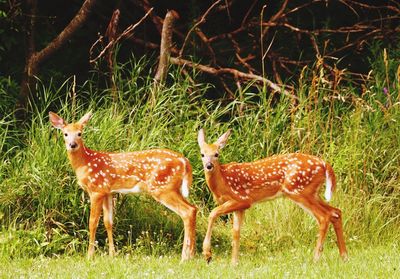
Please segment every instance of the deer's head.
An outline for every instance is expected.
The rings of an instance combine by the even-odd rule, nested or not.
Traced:
[[[78,122],[68,124],[66,121],[55,113],[49,111],[49,116],[51,124],[56,128],[62,131],[67,151],[72,152],[77,150],[83,145],[82,136],[83,130],[85,126],[93,114],[90,112],[86,113]]]
[[[203,129],[200,129],[198,135],[198,142],[200,149],[204,170],[207,172],[212,172],[217,164],[219,164],[219,153],[221,149],[225,146],[231,131],[229,130],[222,135],[218,139],[215,143],[210,144],[206,143],[205,138],[205,134]]]

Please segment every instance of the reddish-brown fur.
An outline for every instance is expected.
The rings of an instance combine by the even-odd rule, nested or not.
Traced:
[[[313,259],[318,260],[322,251],[322,247],[327,231],[329,223],[333,224],[337,237],[339,250],[342,257],[346,260],[347,254],[343,234],[340,210],[330,206],[319,197],[319,191],[322,185],[327,181],[327,187],[325,195],[329,200],[336,184],[336,179],[332,167],[321,159],[310,155],[298,153],[283,155],[277,155],[253,162],[220,164],[218,158],[220,149],[224,147],[230,133],[229,131],[223,135],[213,144],[206,144],[203,130],[200,130],[198,140],[201,151],[207,185],[213,194],[219,205],[210,213],[208,228],[203,244],[203,253],[208,261],[211,257],[211,233],[215,219],[222,214],[234,212],[233,246],[232,261],[235,265],[238,261],[240,230],[245,210],[249,208],[254,203],[275,198],[279,196],[284,196],[289,198],[311,213],[317,220],[319,224],[319,236]]]
[[[81,137],[85,125],[90,118],[90,114],[86,114],[81,120],[76,123],[67,124],[63,119],[54,113],[50,112],[50,120],[54,127],[62,129],[69,159],[77,176],[79,185],[88,193],[91,201],[91,206],[89,226],[90,238],[89,243],[88,256],[92,257],[94,253],[95,234],[101,212],[103,208],[104,222],[108,235],[110,256],[115,253],[112,232],[112,221],[113,217],[112,198],[112,193],[135,193],[144,192],[149,194],[158,201],[181,216],[184,222],[185,232],[182,254],[182,260],[188,259],[194,256],[195,248],[195,230],[196,208],[187,202],[183,196],[187,196],[192,180],[192,171],[190,163],[182,154],[166,149],[157,149],[125,153],[114,153],[94,151],[85,146]]]

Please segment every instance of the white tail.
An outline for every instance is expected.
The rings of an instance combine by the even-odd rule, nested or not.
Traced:
[[[330,202],[329,201],[331,200],[332,196],[332,180],[329,174],[328,170],[326,170],[326,183],[325,196],[324,194],[326,201]]]
[[[196,207],[188,203],[183,196],[187,197],[189,193],[189,188],[192,181],[192,170],[189,162],[183,155],[167,149],[158,149],[125,153],[114,153],[93,151],[86,147],[82,139],[83,128],[92,116],[89,112],[77,122],[69,124],[56,114],[50,112],[50,120],[53,126],[62,130],[70,161],[80,184],[89,195],[91,203],[89,227],[90,237],[89,242],[88,257],[92,257],[95,249],[95,235],[102,209],[109,242],[109,254],[113,255],[115,251],[113,242],[112,227],[113,218],[112,193],[137,193],[144,192],[149,194],[155,199],[179,215],[183,218],[185,232],[182,253],[182,260],[188,259],[194,256],[195,248],[195,239]]]
[[[185,158],[181,158],[180,160],[182,161],[183,165],[184,172],[183,175],[181,187],[181,193],[183,197],[188,198],[189,196],[189,186],[191,185],[192,181],[192,172],[191,167],[189,161]]]
[[[238,261],[240,230],[245,210],[255,203],[281,196],[287,197],[303,208],[312,213],[319,223],[319,236],[314,255],[315,260],[319,259],[329,223],[333,224],[336,233],[339,250],[342,257],[346,260],[347,256],[342,227],[341,213],[339,209],[330,206],[319,197],[320,188],[326,182],[325,198],[329,201],[336,186],[335,176],[332,167],[321,159],[310,155],[298,153],[279,155],[248,163],[230,163],[222,165],[219,162],[219,152],[226,144],[230,131],[226,132],[214,144],[206,144],[204,131],[200,129],[198,138],[207,185],[219,205],[210,213],[208,228],[203,244],[203,253],[208,261],[211,257],[211,232],[216,218],[223,214],[234,213],[233,224],[233,238],[232,261],[235,265]]]

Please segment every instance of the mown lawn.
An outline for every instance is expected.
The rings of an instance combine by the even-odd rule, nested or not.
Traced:
[[[10,260],[4,258],[0,260],[0,278],[144,278],[276,278],[400,278],[400,262],[399,247],[395,244],[373,247],[349,247],[350,260],[346,263],[341,260],[335,247],[327,247],[319,263],[313,263],[311,249],[307,250],[299,248],[266,254],[245,252],[241,254],[241,262],[237,267],[231,267],[228,253],[215,254],[213,261],[208,265],[199,255],[193,260],[185,263],[181,263],[178,255],[160,256],[120,255],[112,259],[105,255],[98,255],[92,262],[81,256],[51,258],[17,259]]]

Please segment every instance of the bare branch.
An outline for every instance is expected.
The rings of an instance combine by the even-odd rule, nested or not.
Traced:
[[[215,52],[211,46],[208,39],[204,33],[199,29],[201,28],[196,28],[196,33],[198,36],[202,41],[205,45],[211,57],[212,61],[213,64],[216,65],[216,57]]]
[[[159,49],[160,46],[157,44],[150,42],[144,40],[136,37],[132,35],[131,35],[126,38],[137,44],[139,44],[143,46],[148,49]]]
[[[96,1],[97,0],[86,0],[83,4],[81,8],[72,20],[58,36],[42,50],[34,55],[34,56],[38,63],[41,63],[56,51],[75,33],[77,29],[79,29],[86,20]]]
[[[132,35],[133,31],[144,21],[153,10],[153,8],[152,8],[136,23],[129,26],[123,31],[123,33],[118,36],[115,40],[113,39],[109,41],[109,42],[96,58],[90,60],[89,62],[92,63],[96,62],[99,59],[111,48],[117,43],[121,40],[127,37]],[[98,43],[102,39],[98,39],[95,43],[94,45]],[[94,47],[92,46],[91,50]]]
[[[288,0],[285,0],[280,9],[276,14],[272,16],[268,22],[269,24],[276,23],[280,17],[281,18],[284,14],[284,10],[286,9],[288,2]],[[261,39],[263,39],[267,33],[269,29],[270,28],[265,28],[263,31]]]
[[[31,11],[31,24],[29,28],[32,27],[31,36],[28,43],[28,58],[27,56],[23,77],[21,81],[19,107],[25,108],[29,97],[30,91],[34,91],[36,81],[35,77],[38,73],[40,65],[50,58],[52,54],[53,54],[62,47],[83,24],[87,19],[97,0],[86,0],[82,5],[80,9],[74,17],[59,35],[55,38],[40,51],[35,51],[34,41],[33,37],[36,13],[36,0],[31,0],[28,4],[32,6]]]
[[[258,1],[259,0],[254,0],[252,4],[245,15],[241,23],[241,26],[244,26],[247,21],[248,18],[251,12],[254,8],[256,4]]]
[[[163,19],[153,13],[151,15],[151,19],[153,22],[158,32],[161,34],[162,32],[163,25],[164,19]],[[134,3],[138,6],[139,6],[146,12],[153,8],[152,7],[148,0],[130,0]],[[184,35],[178,30],[174,28],[173,31],[178,37],[183,39]]]
[[[258,75],[245,73],[232,68],[222,68],[218,69],[214,68],[204,65],[195,63],[191,61],[180,58],[171,57],[170,60],[171,64],[179,65],[184,67],[187,66],[212,75],[217,76],[226,74],[239,78],[252,81],[262,82],[275,91],[283,94],[292,98],[298,99],[297,97],[291,94],[281,86],[278,85],[268,79]]]
[[[147,0],[133,0],[132,3],[133,1],[136,5],[141,7],[146,13],[153,9],[153,8]],[[151,20],[152,20],[156,28],[160,34],[161,34],[163,23],[163,19],[158,16],[154,14],[151,15]]]
[[[179,53],[179,56],[182,56],[183,54],[184,49],[187,41],[190,35],[193,31],[196,28],[201,24],[205,22],[207,16],[214,7],[219,4],[222,0],[219,0],[215,2],[208,8],[199,21],[194,24],[187,34],[185,38],[182,46]]]

